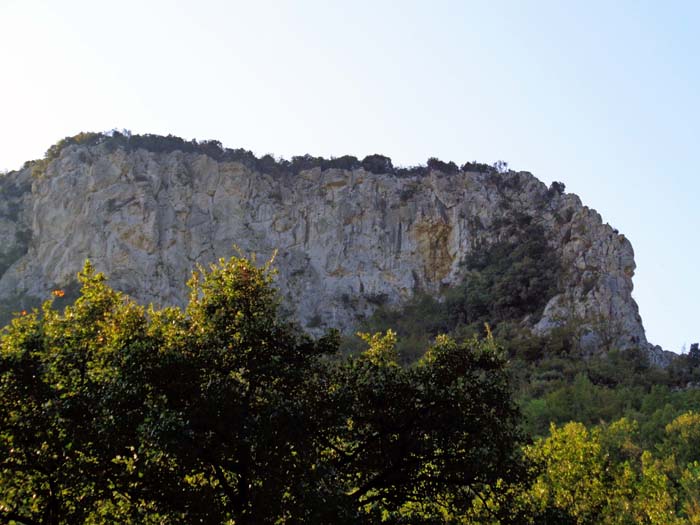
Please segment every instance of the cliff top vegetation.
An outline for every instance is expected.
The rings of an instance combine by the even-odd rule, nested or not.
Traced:
[[[133,134],[127,130],[113,130],[106,132],[83,132],[63,139],[50,147],[43,158],[25,163],[25,168],[32,167],[34,174],[38,175],[44,172],[49,162],[58,158],[65,148],[73,145],[94,146],[102,146],[109,151],[120,149],[131,152],[141,149],[155,153],[169,153],[176,152],[204,154],[215,160],[223,162],[239,162],[253,170],[274,175],[295,175],[302,171],[316,168],[353,170],[360,169],[376,174],[391,174],[402,177],[423,176],[434,170],[451,175],[460,171],[483,173],[499,173],[507,170],[507,163],[499,161],[491,165],[474,161],[458,166],[454,161],[445,162],[433,157],[429,158],[425,166],[395,167],[390,157],[379,154],[368,155],[361,160],[351,154],[328,159],[308,154],[293,157],[289,160],[275,157],[269,154],[258,157],[251,151],[241,148],[226,148],[217,140],[188,140],[172,135],[165,136],[154,134]]]

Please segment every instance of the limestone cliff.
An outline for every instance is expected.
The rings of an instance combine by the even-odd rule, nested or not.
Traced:
[[[558,255],[563,270],[558,294],[550,299],[541,318],[528,320],[534,331],[544,332],[561,323],[584,322],[581,344],[595,345],[606,337],[619,347],[643,346],[656,361],[664,359],[660,349],[647,343],[637,306],[631,296],[635,264],[630,241],[602,221],[598,213],[582,205],[578,196],[547,187],[528,172],[510,172],[427,169],[404,173],[373,173],[360,167],[345,169],[315,167],[294,173],[268,173],[236,160],[217,160],[204,153],[175,151],[157,153],[143,149],[108,148],[104,144],[67,146],[61,149],[38,176],[31,177],[31,167],[0,177],[0,300],[6,305],[28,305],[48,296],[52,288],[69,286],[87,257],[109,277],[112,285],[146,302],[182,305],[187,297],[185,283],[193,267],[235,253],[234,244],[244,253],[256,252],[262,261],[276,251],[280,287],[285,303],[304,327],[316,331],[328,326],[350,329],[381,302],[398,304],[419,290],[436,293],[462,280],[465,256],[510,234],[503,225],[516,216],[527,217],[543,227],[549,247]]]

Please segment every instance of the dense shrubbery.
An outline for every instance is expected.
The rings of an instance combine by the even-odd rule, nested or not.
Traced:
[[[523,409],[525,430],[532,436],[547,435],[550,423],[563,424],[569,421],[577,421],[589,425],[612,421],[624,417],[638,422],[640,444],[650,448],[663,436],[665,425],[688,410],[700,411],[700,389],[686,386],[700,384],[700,363],[696,363],[690,355],[678,356],[666,370],[650,365],[643,351],[638,349],[612,350],[592,355],[582,352],[579,346],[579,335],[575,326],[561,326],[542,336],[535,335],[517,320],[500,320],[493,329],[494,338],[510,358],[510,371],[515,389],[516,398]],[[468,325],[456,323],[445,303],[426,295],[419,295],[401,309],[379,308],[365,324],[368,329],[380,331],[393,326],[400,335],[398,346],[406,363],[418,358],[437,333],[449,333],[457,339],[484,333],[483,324],[473,323]],[[349,339],[344,342],[346,351],[356,349],[358,344]]]
[[[553,196],[556,194],[561,195],[565,193],[566,188],[564,183],[556,181],[552,182],[548,190],[548,195]]]
[[[517,320],[500,319],[493,330],[494,338],[509,356],[509,370],[516,389],[515,396],[523,411],[523,429],[537,440],[525,449],[526,455],[537,468],[534,485],[514,487],[506,498],[507,508],[521,523],[614,524],[630,523],[669,524],[700,524],[700,387],[700,360],[695,353],[677,357],[667,369],[651,366],[641,349],[611,350],[592,355],[579,349],[579,334],[575,326],[562,326],[543,336],[536,336]],[[418,358],[421,345],[429,344],[432,334],[448,329],[458,339],[480,330],[478,326],[456,323],[444,304],[426,295],[417,297],[401,310],[380,309],[367,323],[373,330],[395,325],[406,339],[398,348],[406,348],[408,360]],[[478,498],[462,523],[501,523],[490,514],[501,505],[487,491],[481,496],[491,510],[486,511]],[[484,315],[495,314],[493,297],[478,303],[485,305]]]
[[[622,419],[590,429],[579,423],[570,423],[560,427],[552,426],[548,437],[527,448],[528,456],[543,466],[543,470],[530,491],[523,496],[524,504],[540,510],[541,514],[559,516],[555,523],[596,524],[645,523],[662,525],[699,523],[700,519],[700,465],[694,458],[697,454],[685,454],[685,451],[697,450],[700,415],[691,412],[680,416],[667,426],[656,449],[644,450],[640,442],[638,425],[633,421]]]
[[[495,325],[503,321],[521,319],[528,314],[536,318],[540,316],[548,300],[556,294],[561,266],[555,253],[548,245],[542,227],[529,223],[529,218],[523,229],[516,229],[514,238],[499,242],[484,250],[476,250],[466,258],[465,262],[468,272],[462,284],[448,292],[445,305],[453,326],[489,322]]]
[[[472,162],[468,162],[461,166],[461,170],[466,172],[489,173],[494,172],[495,168],[491,165],[485,164],[474,161]]]

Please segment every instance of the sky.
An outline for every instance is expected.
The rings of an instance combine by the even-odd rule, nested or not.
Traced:
[[[0,169],[18,169],[25,160],[38,158],[59,139],[81,132],[127,128],[135,133],[173,134],[188,139],[218,139],[225,145],[286,157],[308,153],[325,156],[384,154],[401,166],[422,164],[431,156],[460,163],[506,161],[512,169],[529,171],[545,182],[560,181],[633,242],[637,267],[634,293],[650,342],[678,352],[700,339],[700,205],[700,175],[696,158],[700,145],[700,2],[604,1],[381,1],[164,1],[0,0]]]

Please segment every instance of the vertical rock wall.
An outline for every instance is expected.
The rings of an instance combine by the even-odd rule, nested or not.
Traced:
[[[237,162],[218,162],[203,154],[175,152],[165,154],[117,149],[111,153],[101,146],[69,146],[51,163],[42,177],[31,180],[28,169],[7,175],[0,183],[0,302],[16,297],[46,297],[52,288],[71,282],[87,257],[109,277],[112,285],[148,303],[183,304],[186,299],[185,281],[196,264],[205,264],[236,253],[234,246],[265,259],[277,250],[278,281],[285,303],[304,327],[313,331],[332,326],[349,329],[381,303],[399,304],[419,290],[436,293],[463,280],[465,255],[510,235],[503,225],[516,216],[526,216],[543,226],[549,245],[563,263],[561,293],[551,298],[541,319],[533,320],[533,330],[543,332],[574,319],[584,319],[592,326],[587,341],[592,344],[607,337],[617,346],[647,345],[637,306],[631,296],[635,264],[631,243],[602,221],[598,213],[582,205],[577,196],[549,190],[529,173],[461,172],[449,175],[437,171],[402,177],[363,171],[313,168],[295,175],[272,175],[256,172]]]

